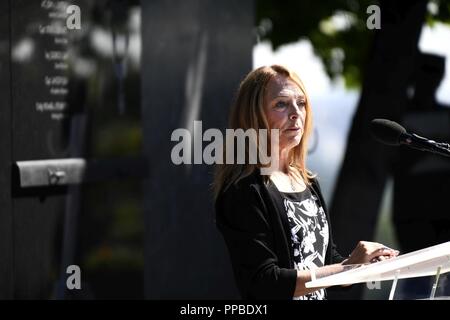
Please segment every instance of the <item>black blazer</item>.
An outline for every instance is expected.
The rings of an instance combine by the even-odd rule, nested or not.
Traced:
[[[288,220],[283,207],[281,195],[273,183],[265,185],[258,169],[257,171],[233,184],[224,191],[220,193],[215,203],[216,217],[216,224],[223,236],[229,252],[236,282],[243,299],[292,299],[295,291],[297,272],[294,268],[293,259],[290,247],[290,230]],[[317,180],[312,179],[311,190],[319,199],[328,219],[329,229],[329,242],[327,250],[325,265],[342,262],[344,258],[337,252],[336,247],[332,240],[331,225],[328,213]]]

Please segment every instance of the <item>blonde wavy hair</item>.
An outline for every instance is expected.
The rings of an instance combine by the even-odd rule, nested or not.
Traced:
[[[229,128],[236,130],[241,129],[245,130],[253,128],[258,132],[259,129],[265,129],[270,130],[264,110],[264,99],[267,86],[270,80],[278,75],[285,76],[296,84],[305,96],[306,102],[306,116],[304,126],[304,132],[300,143],[290,151],[288,157],[290,165],[289,168],[289,174],[295,179],[302,179],[306,184],[310,184],[310,179],[314,177],[306,168],[307,142],[312,130],[312,116],[310,102],[304,86],[302,82],[296,73],[286,67],[279,65],[272,65],[258,68],[250,72],[241,83],[230,112],[229,121]],[[247,163],[243,164],[237,164],[235,160],[232,164],[216,164],[213,185],[212,185],[215,200],[220,192],[229,187],[232,183],[236,183],[241,179],[253,173],[255,169],[266,166],[258,162],[254,164]],[[263,180],[266,184],[269,180],[269,176],[263,176]],[[224,159],[226,159],[226,148],[223,148],[224,152]],[[247,156],[248,154],[248,147],[246,143],[245,148]],[[270,146],[270,133],[267,145]],[[259,155],[259,145],[257,145],[257,150]]]

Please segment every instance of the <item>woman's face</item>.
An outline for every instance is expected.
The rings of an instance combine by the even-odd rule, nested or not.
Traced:
[[[303,135],[306,116],[306,98],[297,84],[285,76],[277,75],[270,80],[266,89],[264,101],[264,110],[270,129],[279,129],[279,146],[281,151],[288,151],[299,144]]]

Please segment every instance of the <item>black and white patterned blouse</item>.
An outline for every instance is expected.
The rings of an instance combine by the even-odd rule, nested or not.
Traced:
[[[310,189],[306,187],[305,191],[288,193],[282,192],[284,208],[285,208],[291,231],[291,248],[294,259],[294,265],[296,270],[309,270],[324,266],[326,253],[329,240],[329,230],[326,215],[317,197],[311,193]],[[319,290],[301,297],[294,297],[294,300],[323,300],[325,297],[325,289]]]

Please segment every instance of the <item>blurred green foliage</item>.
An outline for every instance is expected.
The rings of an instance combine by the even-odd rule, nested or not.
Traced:
[[[367,20],[372,12],[367,13],[367,8],[371,5],[379,5],[379,1],[367,0],[337,0],[333,1],[297,0],[276,1],[272,0],[256,0],[256,32],[260,40],[270,40],[274,49],[286,44],[295,42],[301,39],[308,39],[312,43],[315,53],[323,62],[328,76],[332,79],[343,76],[347,88],[357,88],[361,86],[366,64],[375,30],[369,30],[366,25]],[[428,3],[427,23],[432,26],[437,20],[450,25],[450,0],[433,0]],[[402,6],[401,2],[397,2],[400,10]]]
[[[100,157],[115,156],[132,155],[139,154],[142,142],[142,131],[139,125],[139,122],[116,119],[110,121],[110,123],[104,125],[94,138],[94,146],[95,154]]]

